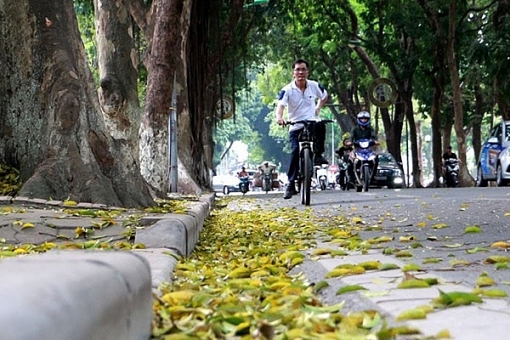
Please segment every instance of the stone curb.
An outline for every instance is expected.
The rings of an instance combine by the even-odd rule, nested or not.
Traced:
[[[0,262],[0,302],[0,314],[2,338],[22,340],[41,339],[67,340],[71,339],[86,340],[149,339],[151,332],[152,306],[150,266],[144,258],[134,253],[120,251],[104,253],[80,251],[70,252],[51,252],[35,256],[5,259]]]
[[[171,281],[177,258],[190,255],[198,241],[203,225],[213,206],[215,194],[211,192],[192,203],[186,214],[167,214],[157,218],[148,218],[141,222],[148,227],[137,232],[134,243],[143,242],[148,248],[128,252],[122,251],[57,251],[38,255],[4,259],[0,263],[0,326],[2,338],[21,340],[27,339],[56,340],[62,339],[105,340],[134,340],[149,339],[151,335],[153,293],[159,294],[158,288],[162,282]],[[64,202],[4,196],[0,196],[0,204],[19,204],[47,206],[61,206]],[[78,204],[78,208],[113,208],[101,205]]]

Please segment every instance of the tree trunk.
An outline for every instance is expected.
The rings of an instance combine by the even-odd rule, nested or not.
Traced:
[[[472,131],[472,143],[475,156],[475,164],[477,165],[479,161],[479,156],[481,151],[482,145],[481,139],[482,139],[481,129],[483,116],[484,116],[484,109],[483,111],[484,103],[484,96],[480,85],[478,82],[474,84],[475,100],[475,117],[473,117]]]
[[[444,91],[444,78],[441,73],[434,72],[431,76],[434,89],[432,106],[431,107],[431,119],[432,141],[432,152],[434,180],[432,186],[438,188],[440,184],[439,180],[442,176],[442,154],[441,131],[441,117],[440,113]]]
[[[70,199],[82,202],[100,203],[112,206],[145,207],[154,203],[129,147],[124,140],[111,138],[108,134],[105,122],[101,114],[92,78],[85,59],[85,54],[79,33],[72,0],[7,0],[0,3],[2,34],[6,38],[0,51],[1,91],[9,96],[2,96],[2,133],[0,139],[0,159],[20,169],[24,183],[18,195],[46,199]]]
[[[448,67],[450,72],[453,95],[454,123],[454,128],[456,133],[458,148],[459,150],[458,155],[460,162],[461,171],[460,172],[460,181],[462,186],[474,186],[474,180],[470,175],[467,167],[466,156],[466,151],[467,149],[465,139],[462,100],[462,92],[457,64],[456,60],[455,51],[456,1],[458,0],[451,0],[449,8],[449,26],[447,50]]]
[[[454,124],[453,121],[453,117],[452,120],[446,121],[444,123],[442,127],[443,144],[443,148],[442,152],[445,152],[446,147],[452,144],[452,128]]]
[[[154,34],[151,41],[150,57],[148,61],[148,82],[145,109],[141,123],[140,150],[141,173],[152,187],[163,192],[167,192],[169,181],[169,150],[168,146],[169,128],[169,116],[171,108],[172,93],[174,89],[174,79],[176,75],[176,56],[180,50],[180,21],[182,9],[182,0],[167,1],[163,0],[157,0],[156,5]]]
[[[408,121],[409,127],[409,131],[411,143],[412,167],[413,182],[411,186],[418,188],[423,187],[420,181],[422,169],[420,167],[420,162],[418,150],[418,136],[414,117],[414,113],[412,101],[412,91],[403,93],[405,94],[402,97],[405,103],[405,114]]]
[[[442,177],[442,158],[443,148],[442,144],[441,111],[446,80],[445,81],[444,70],[446,67],[447,59],[444,53],[444,47],[445,41],[442,27],[437,10],[434,6],[429,6],[429,2],[422,0],[418,0],[419,5],[421,6],[429,21],[430,26],[435,39],[432,43],[432,48],[434,59],[434,66],[429,75],[434,90],[431,108],[432,149],[432,153],[434,173],[433,187],[440,187],[439,179]]]
[[[100,82],[100,87],[98,91],[100,106],[111,135],[117,139],[123,139],[127,141],[132,149],[134,157],[138,159],[138,139],[141,110],[139,105],[137,85],[138,65],[137,55],[134,48],[132,22],[130,15],[125,6],[114,0],[94,0],[96,31],[97,53]]]

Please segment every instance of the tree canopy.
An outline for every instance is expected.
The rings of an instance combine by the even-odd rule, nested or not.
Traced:
[[[406,158],[411,159],[412,185],[421,187],[422,167],[422,125],[431,132],[435,186],[440,175],[440,155],[445,144],[453,144],[464,161],[469,148],[477,157],[483,135],[495,119],[510,119],[509,96],[510,7],[506,0],[449,1],[441,3],[429,0],[353,1],[313,0],[303,3],[287,0],[270,1],[214,0],[203,3],[174,0],[115,2],[78,1],[60,0],[58,9],[53,2],[9,1],[1,3],[3,40],[0,66],[4,75],[2,83],[0,162],[20,169],[25,186],[21,191],[27,195],[68,197],[72,195],[83,200],[125,204],[127,195],[120,193],[119,177],[108,169],[111,160],[129,177],[138,172],[154,194],[163,194],[169,187],[169,172],[179,170],[178,191],[194,193],[210,188],[210,172],[233,139],[242,139],[251,144],[252,161],[282,159],[285,151],[285,131],[274,126],[273,106],[277,92],[290,78],[288,71],[293,59],[304,58],[311,63],[311,78],[320,81],[332,96],[325,114],[335,118],[341,132],[349,131],[359,110],[370,110],[376,119],[378,131],[389,151],[402,161],[402,145],[406,144]],[[390,79],[397,94],[393,105],[377,106],[373,96],[380,90],[372,85],[379,78]],[[171,160],[169,107],[176,111],[178,146],[177,164],[170,165]],[[233,98],[234,117],[227,121],[218,114],[217,105],[225,95]],[[77,115],[55,115],[73,143],[64,144],[65,138],[56,139],[52,116],[43,113],[72,112]],[[83,195],[94,174],[111,182],[96,188],[114,188],[108,193],[91,192]],[[69,33],[66,37],[69,44],[44,44],[44,38],[65,28]],[[55,97],[50,96],[49,79],[73,94],[65,101],[58,90]],[[94,158],[100,165],[85,176],[74,176]],[[16,24],[32,21],[38,25],[15,31]],[[132,199],[129,204],[151,204],[143,190],[145,198]],[[80,146],[73,162],[69,147],[76,144]],[[473,184],[467,170],[464,185]],[[78,105],[77,111],[67,110],[72,102]],[[80,130],[73,127],[75,121],[80,121]],[[66,64],[60,62],[62,55],[67,55]],[[29,112],[34,115],[20,116],[19,112]],[[16,7],[23,10],[11,15]],[[142,180],[133,185],[143,187]]]

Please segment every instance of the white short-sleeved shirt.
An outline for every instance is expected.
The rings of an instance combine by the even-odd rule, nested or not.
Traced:
[[[325,99],[328,93],[318,82],[311,80],[307,80],[307,85],[305,91],[303,92],[296,86],[295,81],[293,81],[282,88],[278,97],[278,105],[282,105],[287,107],[289,121],[310,120],[320,120],[315,114],[315,110],[317,99]],[[290,131],[302,128],[302,124],[290,125]]]

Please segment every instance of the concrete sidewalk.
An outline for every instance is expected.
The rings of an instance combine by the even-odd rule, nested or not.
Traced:
[[[145,228],[136,231],[134,243],[144,243],[147,248],[128,251],[53,250],[42,254],[11,257],[0,256],[0,320],[1,338],[21,340],[27,339],[84,339],[111,340],[150,339],[151,331],[153,292],[157,294],[160,283],[170,281],[178,257],[190,255],[198,241],[205,220],[211,212],[215,194],[210,193],[195,201],[188,202],[187,214],[148,214],[140,221]],[[94,232],[91,240],[114,242],[125,240],[126,224],[132,212],[128,211],[113,217],[114,222],[102,229],[103,218],[80,215],[76,216],[63,213],[63,209],[105,209],[102,205],[80,204],[75,207],[64,207],[62,202],[1,196],[0,201],[0,244],[35,244],[62,243],[74,239],[77,227]]]

